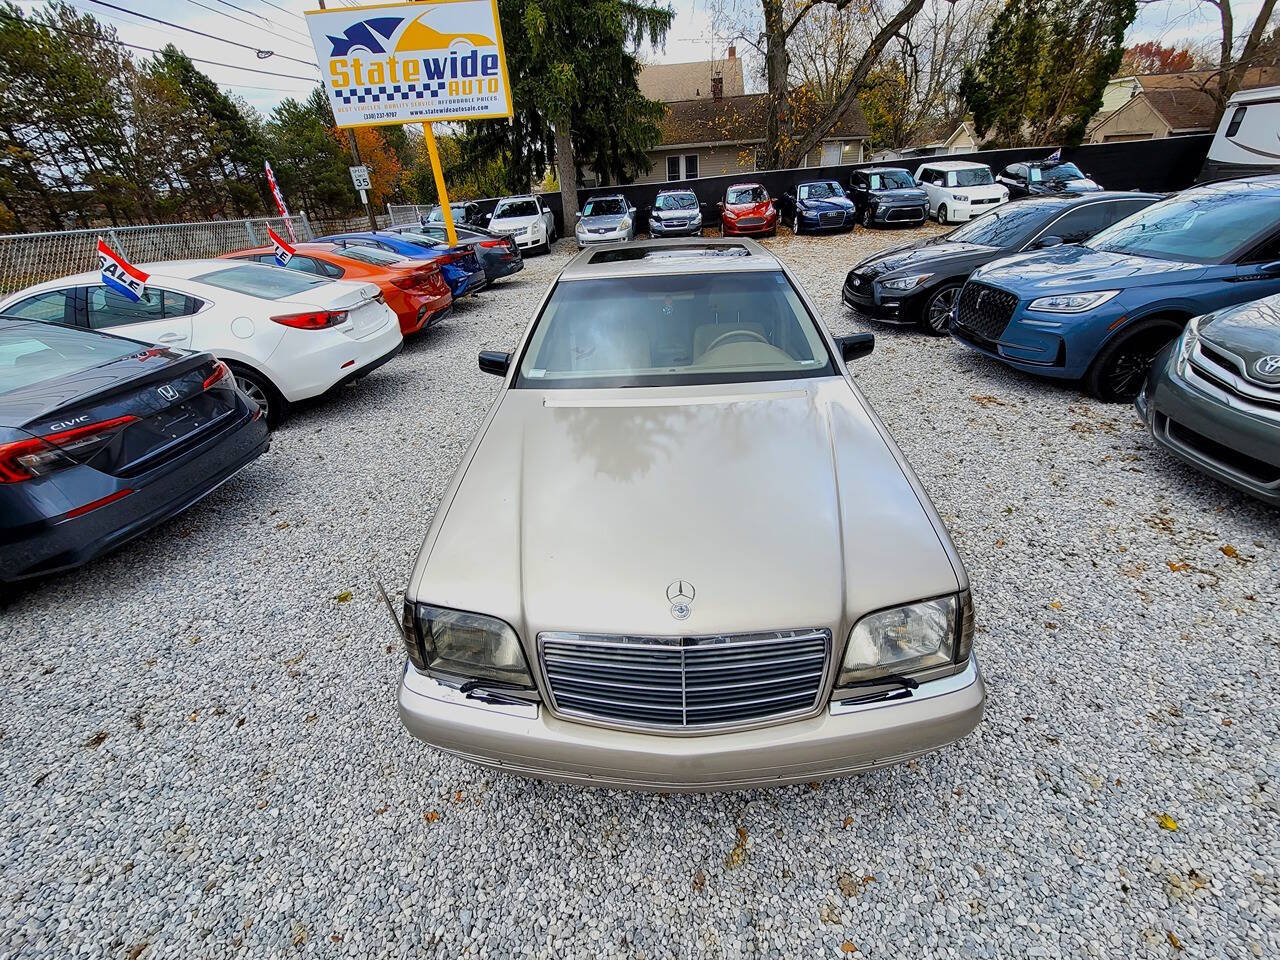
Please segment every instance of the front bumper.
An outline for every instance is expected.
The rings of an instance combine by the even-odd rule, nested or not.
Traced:
[[[1159,447],[1181,460],[1210,475],[1273,506],[1280,506],[1280,406],[1270,408],[1248,401],[1201,374],[1190,364],[1181,376],[1176,369],[1177,341],[1155,361],[1145,386],[1134,405]]]
[[[860,314],[876,319],[892,322],[913,323],[919,315],[921,303],[933,286],[918,287],[901,296],[892,296],[875,286],[873,282],[864,280],[857,288],[851,287],[847,279],[842,290],[842,303]]]
[[[852,208],[845,210],[812,212],[800,211],[799,216],[799,224],[801,229],[810,231],[837,230],[845,229],[853,226],[856,221],[856,211]]]
[[[685,222],[678,226],[669,226],[658,220],[650,219],[648,226],[648,231],[651,237],[669,237],[698,236],[702,235],[703,223],[701,219],[691,222]]]
[[[991,200],[957,200],[953,198],[941,200],[940,205],[945,205],[947,209],[946,222],[966,222],[971,219],[994,209],[1007,201],[997,199]]]
[[[880,204],[870,208],[871,214],[871,223],[878,225],[920,225],[927,219],[928,211],[928,201],[922,201],[918,203],[884,205]]]
[[[139,477],[117,478],[83,465],[47,477],[49,489],[32,498],[26,484],[7,485],[0,492],[0,582],[12,582],[77,567],[133,539],[198,502],[267,450],[270,442],[266,421],[257,415],[257,409],[245,403],[232,424],[203,440],[197,447]],[[79,516],[69,515],[76,507],[126,490],[133,492]],[[51,516],[46,512],[55,502],[58,513]]]
[[[722,233],[726,236],[752,236],[776,233],[777,224],[777,213],[768,217],[740,217],[736,219],[721,218]],[[749,223],[743,221],[756,221]]]
[[[691,736],[668,736],[614,730],[558,719],[538,704],[485,704],[467,697],[406,665],[398,693],[400,719],[411,734],[438,749],[479,764],[537,778],[582,785],[661,791],[701,791],[782,785],[843,776],[898,763],[947,746],[971,732],[984,716],[985,688],[975,657],[961,674],[924,684],[904,698],[857,704],[834,703],[817,717],[732,733]]]
[[[630,228],[611,231],[606,233],[596,233],[575,231],[575,237],[578,249],[583,249],[587,246],[601,243],[624,242],[633,238]]]

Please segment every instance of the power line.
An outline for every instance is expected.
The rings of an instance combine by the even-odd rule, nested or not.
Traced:
[[[222,16],[256,30],[260,30],[283,41],[305,46],[310,50],[311,44],[307,41],[286,36],[267,29],[256,23],[206,5],[198,0],[187,0],[192,4],[218,16]]]
[[[256,47],[206,33],[198,30],[145,14],[119,7],[104,0],[90,0],[91,3],[168,26],[208,39],[224,43],[254,52],[256,56],[261,52],[267,52],[282,59],[290,60],[318,70],[317,65],[313,62],[269,51],[261,51]]]
[[[237,5],[226,0],[214,0],[219,4],[246,14],[287,31],[305,40],[309,43],[309,38],[300,31],[272,19],[256,12]]]
[[[260,0],[265,4],[292,16],[299,18],[305,22],[305,17],[278,5],[270,0]]]
[[[237,65],[190,56],[186,51],[180,51],[193,62],[230,69],[283,78],[301,80],[309,83],[318,84],[315,78],[272,71]],[[56,33],[109,43],[154,54],[162,54],[161,50],[119,40],[104,36],[84,33],[58,27]],[[55,32],[54,28],[29,18],[12,15],[0,8],[0,18],[39,28],[51,32]]]

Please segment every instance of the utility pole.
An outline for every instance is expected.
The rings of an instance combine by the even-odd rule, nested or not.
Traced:
[[[354,163],[355,166],[362,166],[355,129],[350,127],[347,132]],[[376,220],[372,206],[369,202],[366,195],[362,193],[362,199],[370,230],[375,232],[377,228]],[[326,10],[326,0],[318,0],[320,10]]]

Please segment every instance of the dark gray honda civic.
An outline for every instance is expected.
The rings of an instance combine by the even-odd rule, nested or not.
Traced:
[[[1136,402],[1137,409],[1161,447],[1199,469],[1270,504],[1280,506],[1280,294],[1192,319],[1182,334],[1157,357]]]

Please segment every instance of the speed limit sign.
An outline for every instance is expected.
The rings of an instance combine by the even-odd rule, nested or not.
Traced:
[[[358,191],[366,191],[370,189],[371,183],[367,167],[363,165],[358,166],[351,166],[349,169],[353,184]]]

